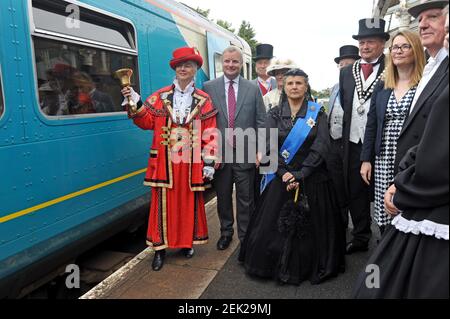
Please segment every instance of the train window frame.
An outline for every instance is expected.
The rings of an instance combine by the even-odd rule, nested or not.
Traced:
[[[51,123],[59,123],[58,120],[67,120],[85,118],[92,118],[97,119],[101,117],[123,116],[126,112],[124,111],[119,111],[104,113],[85,113],[77,114],[55,115],[47,115],[40,106],[38,74],[35,39],[40,38],[44,40],[56,41],[62,44],[71,44],[81,46],[88,49],[90,48],[102,50],[112,53],[118,53],[132,56],[135,60],[136,69],[134,70],[138,85],[140,86],[138,51],[138,43],[137,30],[133,22],[128,19],[98,8],[73,0],[59,0],[62,2],[76,5],[108,18],[113,18],[131,26],[133,33],[133,37],[135,49],[129,49],[115,46],[104,43],[71,36],[60,33],[53,32],[37,29],[34,22],[33,11],[33,0],[28,0],[29,11],[28,9],[30,25],[32,56],[32,61],[35,79],[35,98],[37,102],[37,109],[46,119],[51,120]],[[140,91],[139,87],[136,91]]]
[[[92,6],[75,0],[55,0],[57,1],[67,3],[68,5],[72,4],[84,9],[100,15],[106,16],[130,25],[133,32],[132,37],[134,49],[131,49],[88,39],[74,36],[60,32],[57,32],[41,29],[36,26],[35,19],[33,13],[33,1],[50,1],[48,0],[28,0],[29,6],[29,17],[31,33],[34,36],[46,37],[54,39],[66,39],[68,42],[81,43],[92,46],[107,49],[116,50],[120,52],[126,52],[132,54],[138,55],[138,51],[137,30],[134,24],[131,20],[112,13]]]

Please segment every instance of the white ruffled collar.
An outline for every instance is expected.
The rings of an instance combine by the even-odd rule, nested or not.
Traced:
[[[175,86],[175,92],[177,92],[183,94],[187,93],[190,95],[192,95],[195,89],[194,82],[195,81],[192,81],[188,84],[184,90],[181,89],[179,83],[177,79],[176,78],[173,82],[173,83]]]

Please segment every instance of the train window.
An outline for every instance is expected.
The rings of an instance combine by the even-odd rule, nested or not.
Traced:
[[[35,32],[47,34],[57,34],[64,37],[73,37],[87,41],[99,42],[105,45],[132,50],[136,49],[134,30],[132,26],[128,23],[100,13],[59,0],[32,0],[33,10],[33,19],[35,27]]]
[[[130,68],[137,71],[137,58],[126,54],[98,49],[36,37],[34,41],[38,84],[39,101],[41,109],[46,115],[53,116],[95,113],[107,113],[124,111],[121,106],[122,100],[120,83],[112,75],[115,70],[122,68]],[[132,85],[138,92],[139,82],[135,72],[132,81]]]
[[[136,71],[132,78],[132,84],[136,91],[139,91],[138,65],[133,28],[129,23],[80,7],[81,28],[69,28],[65,26],[67,14],[64,7],[70,4],[59,0],[33,0],[33,17],[36,28],[33,34],[39,103],[42,112],[49,116],[60,116],[99,113],[111,113],[123,111],[121,104],[123,99],[120,92],[120,83],[113,77],[114,71],[123,68],[130,68]]]
[[[2,116],[4,111],[4,107],[3,92],[3,88],[1,74],[0,75],[0,119]]]
[[[214,64],[215,74],[215,78],[219,78],[220,77],[224,74],[223,72],[222,55],[217,53],[215,53],[214,56]]]

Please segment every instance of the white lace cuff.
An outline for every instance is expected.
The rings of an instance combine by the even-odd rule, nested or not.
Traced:
[[[215,170],[213,167],[205,166],[203,169],[203,173],[204,177],[210,180],[212,180],[214,176]]]
[[[134,90],[131,86],[130,88],[131,92],[131,99],[137,104],[140,100],[141,99],[140,95],[136,92]],[[122,106],[124,106],[128,104],[128,99],[126,98],[125,97],[122,103]]]

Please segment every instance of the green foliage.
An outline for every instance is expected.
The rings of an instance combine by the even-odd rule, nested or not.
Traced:
[[[229,30],[230,32],[235,33],[235,29],[233,27],[232,29],[232,24],[229,22],[224,20],[218,19],[216,23],[220,26],[224,28],[225,29]]]
[[[238,31],[237,35],[243,39],[248,43],[250,47],[252,52],[252,56],[255,56],[256,52],[256,46],[258,45],[258,41],[255,39],[256,33],[254,29],[249,22],[244,20],[241,24]],[[233,33],[236,33],[236,30],[233,28],[231,23],[225,20],[218,19],[216,22],[218,25],[228,30]],[[205,10],[198,7],[195,9],[191,8],[209,20],[210,9]],[[253,68],[252,66],[253,73],[252,75],[254,79],[256,77],[255,66],[253,61]]]
[[[244,20],[244,22],[243,20],[239,29],[238,35],[242,38],[248,43],[250,47],[252,52],[252,56],[255,56],[256,52],[256,46],[258,45],[258,41],[255,39],[256,33],[252,26],[251,27],[250,23]],[[252,70],[252,78],[256,78],[256,71],[255,64],[253,61]]]
[[[198,7],[195,9],[194,10],[203,16],[208,19],[209,18],[210,10],[210,9],[205,10]]]

